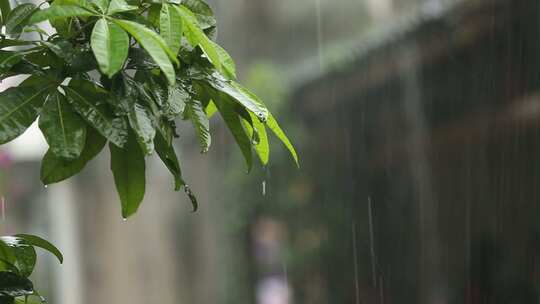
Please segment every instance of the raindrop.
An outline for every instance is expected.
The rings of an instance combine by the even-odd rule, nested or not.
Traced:
[[[262,183],[262,195],[265,196],[266,194],[266,183],[265,179]]]

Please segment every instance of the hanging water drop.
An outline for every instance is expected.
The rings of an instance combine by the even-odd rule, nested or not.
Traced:
[[[266,194],[266,181],[263,181],[262,184],[262,195],[265,196]]]
[[[123,222],[127,222],[127,218],[123,218],[122,220]]]
[[[48,185],[44,185],[44,188],[47,189],[48,187]]]

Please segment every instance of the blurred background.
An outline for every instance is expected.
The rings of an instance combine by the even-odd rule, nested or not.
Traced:
[[[213,146],[208,154],[200,155],[191,126],[180,123],[179,132],[184,139],[179,148],[186,178],[200,199],[200,210],[193,214],[183,193],[174,193],[168,171],[152,158],[148,165],[148,194],[135,218],[123,223],[109,167],[108,153],[103,153],[75,179],[45,188],[39,183],[39,163],[46,145],[34,128],[0,151],[1,234],[34,233],[50,239],[62,249],[67,261],[60,267],[49,255],[41,254],[34,279],[50,303],[66,304],[87,303],[307,304],[332,303],[374,304],[397,303],[540,303],[540,80],[540,3],[536,0],[210,0],[220,23],[219,41],[236,58],[241,81],[263,97],[299,150],[302,166],[298,170],[278,140],[272,146],[270,167],[257,167],[247,176],[241,155],[217,116],[212,122]]]

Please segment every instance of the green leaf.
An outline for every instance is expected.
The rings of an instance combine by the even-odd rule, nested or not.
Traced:
[[[128,55],[129,45],[129,38],[127,33],[119,26],[104,19],[98,20],[93,29],[91,37],[91,46],[101,71],[110,78],[119,71],[121,70]]]
[[[21,61],[24,55],[19,51],[4,51],[0,50],[0,72],[1,74],[9,72],[10,70],[13,66]]]
[[[169,87],[168,93],[168,98],[162,108],[163,116],[170,120],[174,119],[184,112],[185,106],[187,101],[190,100],[190,96],[188,92],[179,85]]]
[[[199,141],[202,153],[207,153],[211,144],[211,138],[210,134],[209,121],[207,116],[203,109],[202,105],[199,101],[191,99],[186,103],[185,112],[188,116],[192,123],[195,129],[197,137]]]
[[[94,1],[89,1],[96,7],[100,10],[99,11],[105,14],[107,13],[108,8],[110,4],[109,0],[92,0]]]
[[[234,109],[235,104],[230,98],[230,97],[224,94],[219,94],[218,98],[215,99],[214,102],[226,124],[231,132],[237,143],[243,155],[246,162],[247,169],[248,173],[252,167],[252,160],[251,139],[246,133],[242,125],[240,118]]]
[[[0,272],[0,296],[4,296],[15,297],[31,295],[34,293],[33,286],[32,282],[26,278],[18,275],[12,272],[4,272]]]
[[[154,138],[156,134],[153,118],[149,110],[148,110],[143,106],[134,102],[128,115],[130,125],[135,133],[137,139],[144,154],[147,155],[152,154],[154,150]]]
[[[206,114],[209,119],[213,117],[214,114],[218,111],[216,106],[214,102],[211,100],[209,100],[208,104],[205,109]]]
[[[0,40],[0,48],[4,48],[14,46],[23,46],[32,44],[32,42],[23,40],[13,39],[4,38]]]
[[[74,17],[89,16],[93,16],[98,15],[97,12],[89,10],[89,9],[74,5],[54,5],[44,9],[38,11],[31,16],[28,22],[30,24],[41,22],[47,20],[59,18]]]
[[[44,136],[50,147],[51,152],[60,158],[73,159],[78,158],[82,152],[84,147],[86,136],[86,125],[80,116],[75,113],[69,104],[65,96],[57,91],[47,97],[47,101],[41,112],[39,120],[39,126]]]
[[[180,165],[175,151],[173,146],[167,143],[161,134],[157,134],[154,141],[155,143],[155,148],[158,155],[162,161],[174,177],[175,181],[175,190],[178,192],[185,183],[182,177],[182,173]]]
[[[189,9],[184,6],[180,5],[181,6],[170,6],[175,8],[183,18],[184,26],[184,33],[186,38],[193,47],[199,46],[207,56],[209,60],[215,67],[219,71],[223,73],[223,70],[219,54],[214,45],[212,41],[208,38],[199,25],[197,20],[195,16]]]
[[[46,240],[34,235],[22,234],[18,234],[14,236],[25,241],[26,243],[36,247],[38,247],[48,251],[54,255],[56,256],[60,263],[63,263],[63,256],[60,251],[56,247]]]
[[[10,249],[13,253],[15,257],[14,264],[17,268],[22,276],[26,277],[30,276],[34,269],[36,262],[37,256],[34,248],[23,240],[19,238],[11,236],[4,236],[0,238]]]
[[[174,177],[175,181],[175,190],[178,191],[184,186],[184,191],[190,200],[193,208],[193,212],[197,211],[198,207],[198,202],[196,197],[188,186],[183,179],[181,169],[176,153],[172,144],[168,144],[161,134],[158,134],[155,139],[155,143],[156,151],[162,161]]]
[[[229,79],[236,79],[236,66],[234,61],[230,55],[228,54],[226,50],[216,43],[212,41],[211,42],[216,50],[220,59],[223,69],[222,69],[224,76],[225,76]]]
[[[298,168],[299,166],[299,162],[297,153],[294,147],[288,138],[280,127],[278,123],[271,113],[270,114],[266,123],[267,126],[280,140],[289,151],[297,166]]]
[[[138,7],[136,6],[130,5],[124,0],[111,0],[107,12],[108,15],[112,15],[116,13],[130,11],[138,9]]]
[[[163,4],[161,8],[160,15],[160,34],[163,38],[173,53],[177,54],[180,48],[183,29],[182,19],[177,9],[168,4]]]
[[[255,114],[259,120],[266,120],[269,114],[268,110],[257,97],[239,85],[231,81],[225,80],[220,74],[215,73],[205,79],[205,82],[213,88],[218,91],[226,94],[236,101],[248,110]]]
[[[109,145],[111,156],[111,169],[113,173],[116,187],[118,193],[121,201],[123,218],[128,218],[136,212],[140,205],[144,197],[145,191],[145,161],[144,156],[134,136],[130,135],[126,148],[119,148],[114,145]]]
[[[171,60],[177,64],[176,54],[171,51],[166,44],[166,43],[159,35],[148,28],[138,23],[130,21],[116,19],[113,21],[125,30],[137,40],[159,66],[167,78],[170,84],[175,84],[175,72]]]
[[[8,0],[0,0],[0,9],[2,25],[5,24],[6,21],[8,16],[11,11],[10,1]]]
[[[0,93],[0,144],[2,144],[10,141],[22,134],[37,118],[38,114],[37,109],[45,102],[46,91],[51,87],[48,86],[40,88],[34,87],[25,87],[24,85],[18,87],[10,88]]]
[[[66,91],[66,96],[74,108],[88,123],[109,140],[117,146],[122,147],[126,144],[128,136],[128,128],[126,120],[122,117],[115,117],[106,104],[99,104],[110,97],[103,93],[99,88],[89,81],[83,80],[72,80],[68,86],[62,88]]]
[[[87,134],[84,149],[78,159],[68,160],[58,157],[49,150],[44,157],[41,164],[41,180],[45,186],[62,181],[80,172],[86,165],[89,162],[102,150],[106,143],[106,139],[95,130],[92,128],[87,128]]]
[[[260,160],[263,165],[267,165],[269,160],[270,149],[265,124],[261,122],[250,112],[251,120],[253,124],[253,128],[249,123],[244,120],[244,125],[249,137],[253,138],[254,134],[258,134],[258,142],[254,144],[255,150]]]
[[[34,12],[37,8],[34,4],[26,3],[17,6],[10,12],[7,18],[5,23],[6,29],[6,34],[21,34],[23,27],[29,22],[27,22],[29,18]]]
[[[212,10],[208,4],[203,1],[199,0],[182,0],[182,4],[194,13],[201,28],[205,30],[216,26],[216,19],[214,18],[214,14]]]

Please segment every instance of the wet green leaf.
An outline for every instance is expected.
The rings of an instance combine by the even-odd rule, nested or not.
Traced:
[[[236,79],[236,66],[234,61],[231,56],[227,53],[228,52],[216,43],[212,41],[211,43],[213,44],[218,54],[221,63],[223,68],[222,71],[224,75],[225,76],[230,79]]]
[[[261,161],[262,165],[267,165],[269,160],[270,148],[265,124],[259,121],[257,117],[256,117],[250,112],[252,124],[253,122],[253,126],[244,120],[244,125],[249,137],[253,138],[256,133],[258,137],[258,142],[254,143],[254,147],[256,152],[258,156]]]
[[[180,48],[183,29],[182,19],[177,9],[168,4],[163,4],[161,8],[160,15],[160,34],[163,38],[173,53],[177,54]]]
[[[42,10],[38,11],[31,16],[28,22],[30,24],[36,23],[51,19],[71,17],[88,16],[93,16],[98,15],[97,12],[89,10],[89,9],[74,5],[55,5]]]
[[[268,109],[254,95],[246,90],[238,84],[227,80],[222,77],[218,74],[214,73],[214,74],[205,78],[205,83],[210,86],[216,90],[229,96],[248,110],[255,114],[259,120],[265,121],[269,114]]]
[[[0,272],[0,296],[16,297],[30,295],[34,293],[33,286],[32,282],[26,278],[11,272]]]
[[[13,35],[14,34],[20,34],[22,31],[24,26],[27,24],[30,17],[34,12],[38,8],[33,4],[29,3],[25,3],[17,6],[11,11],[7,17],[5,24],[6,28],[6,33]]]
[[[130,125],[134,132],[144,154],[147,155],[152,154],[154,150],[154,138],[156,134],[155,125],[152,115],[148,109],[141,105],[137,103],[133,103],[130,111],[128,115]]]
[[[248,172],[251,171],[253,160],[252,162],[252,158],[251,139],[246,133],[242,125],[241,119],[238,115],[234,109],[235,103],[229,96],[222,93],[220,93],[214,101],[215,104],[223,119],[231,132],[237,143],[245,159]]]
[[[75,110],[92,126],[105,137],[117,146],[122,147],[126,144],[128,136],[128,128],[126,120],[122,117],[115,117],[106,104],[99,103],[110,97],[91,82],[83,80],[72,80],[68,87],[63,87],[70,102]]]
[[[102,73],[103,73],[109,77],[111,77],[119,71],[121,70],[128,55],[129,43],[129,38],[126,32],[119,26],[104,19],[98,20],[93,29],[91,37],[91,46]]]
[[[207,116],[203,109],[202,105],[199,101],[191,99],[186,104],[185,108],[185,112],[192,123],[196,132],[197,138],[198,138],[202,153],[206,153],[208,151],[211,144],[211,137],[210,132],[209,121]]]
[[[125,30],[137,40],[159,66],[171,84],[175,84],[175,72],[171,60],[177,63],[176,54],[171,51],[166,44],[166,43],[159,35],[148,28],[138,23],[130,21],[116,19],[113,21]]]
[[[128,4],[125,0],[111,0],[111,1],[108,8],[107,14],[112,15],[116,13],[130,11],[138,9],[138,8],[139,7]]]
[[[8,16],[11,11],[10,1],[8,0],[0,0],[0,5],[1,21],[2,25],[5,24],[6,21]]]
[[[186,102],[190,100],[191,98],[188,92],[179,85],[173,87],[169,87],[168,94],[168,98],[163,107],[163,114],[169,121],[174,119],[183,113],[185,108]]]
[[[144,197],[145,191],[145,162],[144,155],[141,150],[134,135],[130,135],[128,142],[125,148],[123,149],[111,144],[109,145],[111,156],[111,168],[114,178],[117,191],[121,201],[122,211],[123,218],[128,218],[136,212],[140,205]]]
[[[64,95],[57,91],[49,96],[46,103],[41,112],[39,120],[39,126],[50,147],[51,152],[59,157],[69,159],[74,159],[79,157],[84,147],[86,136],[86,126],[82,118],[72,109]]]
[[[10,71],[10,70],[13,66],[21,61],[24,55],[20,52],[14,51],[6,51],[0,50],[0,73],[2,74]]]
[[[271,131],[279,138],[284,145],[289,151],[297,166],[299,167],[299,161],[297,153],[294,147],[286,135],[283,131],[274,117],[270,114],[266,123],[266,124]]]
[[[36,263],[36,254],[35,249],[31,245],[27,243],[22,239],[16,237],[10,236],[4,236],[0,238],[11,250],[15,258],[14,261],[12,261],[19,271],[20,275],[27,277],[32,273]]]
[[[181,6],[170,6],[175,8],[182,17],[184,25],[184,34],[186,38],[193,47],[199,46],[207,56],[209,60],[215,67],[218,71],[223,72],[223,69],[218,51],[216,50],[215,46],[212,41],[208,38],[201,28],[195,16],[189,9],[184,6],[180,5]]]
[[[45,101],[46,93],[50,88],[49,86],[39,88],[37,87],[24,87],[20,86],[18,87],[10,88],[5,91],[0,93],[0,144],[2,144],[10,141],[22,134],[37,118],[39,109]]]
[[[73,176],[81,171],[86,165],[89,162],[99,154],[106,144],[106,139],[91,127],[87,128],[87,133],[85,145],[81,155],[76,159],[72,160],[68,160],[58,157],[49,150],[44,157],[41,164],[41,180],[45,186],[46,185],[59,182]]]
[[[27,244],[44,249],[56,256],[60,263],[63,263],[63,256],[59,250],[53,245],[49,242],[44,239],[34,235],[22,234],[18,234],[14,236],[16,237],[23,240],[24,240]]]
[[[167,143],[167,142],[160,133],[155,138],[155,148],[158,155],[162,161],[174,177],[175,181],[175,190],[177,191],[181,189],[181,187],[185,185],[185,183],[182,177],[182,173],[180,165],[175,151],[173,146]]]

